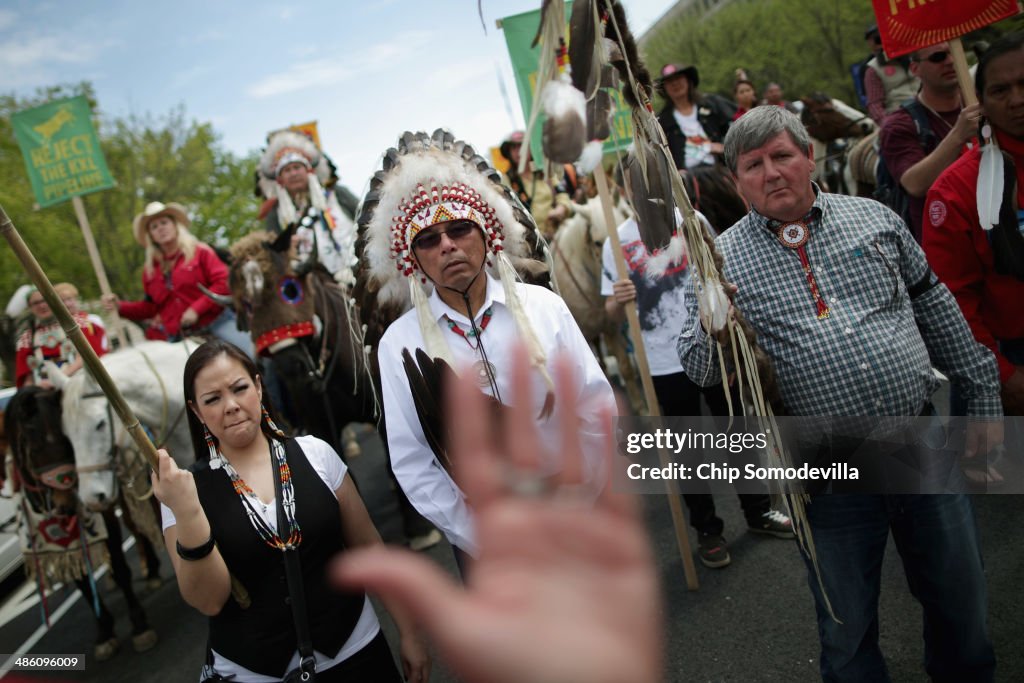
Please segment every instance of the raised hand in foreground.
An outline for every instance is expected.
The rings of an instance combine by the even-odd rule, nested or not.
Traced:
[[[435,564],[409,551],[379,548],[352,552],[334,566],[333,576],[340,585],[360,587],[403,605],[430,637],[449,666],[468,683],[653,683],[662,679],[662,640],[656,573],[651,551],[633,500],[611,492],[609,483],[600,492],[580,483],[582,456],[570,371],[566,364],[558,364],[556,378],[562,434],[562,472],[553,479],[538,476],[540,445],[529,397],[530,369],[522,351],[514,358],[514,405],[500,429],[489,423],[488,411],[470,373],[464,373],[448,407],[453,459],[458,479],[475,513],[480,554],[469,567],[466,587],[459,586]],[[605,472],[610,470],[615,449],[609,414]]]

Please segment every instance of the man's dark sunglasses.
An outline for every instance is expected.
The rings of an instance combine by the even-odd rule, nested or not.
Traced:
[[[944,63],[950,54],[948,51],[939,51],[931,54],[923,59],[916,59],[917,62],[923,61],[927,61],[936,64],[940,64]]]
[[[435,248],[440,244],[442,235],[447,234],[452,241],[458,241],[468,236],[473,230],[478,228],[476,223],[469,221],[458,221],[449,226],[446,230],[438,230],[434,232],[418,235],[412,242],[413,249],[428,250]]]

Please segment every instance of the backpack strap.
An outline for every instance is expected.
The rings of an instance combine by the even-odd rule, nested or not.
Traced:
[[[911,117],[915,124],[917,131],[919,143],[926,149],[938,140],[929,122],[925,106],[920,101],[916,96],[907,100],[901,103],[900,107],[906,111]]]

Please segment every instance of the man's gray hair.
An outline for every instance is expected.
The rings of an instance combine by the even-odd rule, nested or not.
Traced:
[[[732,124],[724,140],[724,152],[726,165],[735,174],[739,156],[745,153],[759,148],[782,132],[788,132],[791,138],[804,155],[809,153],[811,142],[805,127],[798,116],[782,107],[773,105],[762,105],[752,109]]]

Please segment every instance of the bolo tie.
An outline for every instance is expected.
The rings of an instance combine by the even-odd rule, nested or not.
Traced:
[[[811,296],[816,308],[816,316],[820,320],[829,318],[830,310],[822,296],[807,254],[806,245],[810,236],[809,223],[811,219],[811,213],[800,220],[786,223],[774,221],[772,225],[775,230],[777,238],[783,246],[796,251],[806,278]]]
[[[471,328],[467,334],[462,328],[445,314],[444,318],[450,330],[459,336],[474,350],[478,352],[480,359],[473,364],[473,371],[478,383],[482,387],[490,387],[494,398],[501,402],[500,393],[498,389],[496,375],[496,367],[489,359],[482,338],[482,334],[490,322],[492,315],[491,306],[484,313],[479,327],[475,321],[468,293],[473,283],[483,270],[481,265],[481,270],[476,274],[464,291],[443,285],[448,289],[462,295]],[[477,342],[474,347],[472,339]]]

